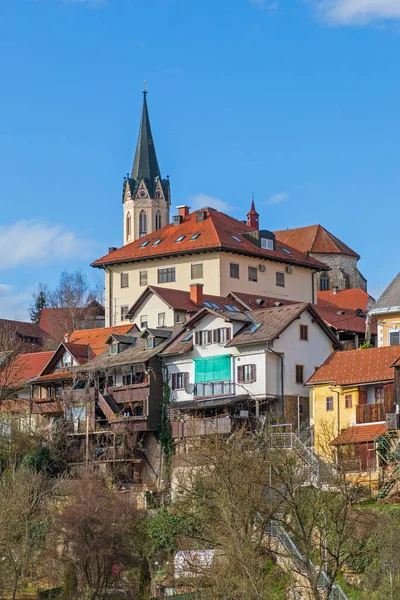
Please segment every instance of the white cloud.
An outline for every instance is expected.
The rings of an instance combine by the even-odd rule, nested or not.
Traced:
[[[28,292],[16,293],[12,286],[0,283],[0,318],[4,318],[14,320],[23,320],[25,321],[29,320],[27,309],[31,296]]]
[[[400,20],[400,0],[319,0],[316,4],[316,8],[320,17],[328,24],[333,25],[364,25],[377,20]]]
[[[288,199],[289,195],[287,192],[281,192],[275,194],[268,198],[267,203],[268,204],[275,205],[280,204],[284,202]]]
[[[0,226],[0,271],[21,266],[35,266],[49,264],[60,259],[89,257],[92,247],[92,242],[85,241],[78,238],[74,232],[64,230],[61,225],[53,225],[43,221],[29,220],[23,220],[7,226]]]
[[[222,212],[228,212],[232,210],[232,208],[229,204],[222,200],[218,198],[213,197],[203,193],[199,193],[190,197],[190,205],[192,210],[196,210],[202,208],[206,206],[217,209]]]

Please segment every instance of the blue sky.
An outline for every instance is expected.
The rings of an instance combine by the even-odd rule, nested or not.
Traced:
[[[103,274],[88,267],[90,262],[122,243],[121,180],[132,164],[141,110],[143,78],[147,78],[150,115],[161,171],[171,177],[173,206],[188,202],[192,207],[207,203],[243,219],[254,193],[263,228],[276,229],[321,223],[362,255],[359,267],[368,279],[371,293],[377,295],[399,270],[399,200],[400,12],[400,0],[22,0],[0,0],[0,195],[0,316],[26,318],[30,294],[40,280],[55,285],[62,269],[83,269],[95,283]]]

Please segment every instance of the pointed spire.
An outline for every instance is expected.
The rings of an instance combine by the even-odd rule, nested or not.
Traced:
[[[247,224],[255,229],[259,229],[259,215],[255,208],[254,195],[252,197],[252,201],[250,210],[247,214]]]
[[[138,139],[137,144],[134,161],[131,174],[131,178],[138,181],[143,178],[153,185],[157,177],[161,177],[151,130],[146,97],[147,93],[145,80],[143,94],[143,107]]]

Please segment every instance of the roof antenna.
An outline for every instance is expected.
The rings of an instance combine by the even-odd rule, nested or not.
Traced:
[[[144,84],[143,95],[146,96],[147,94],[147,82],[145,78],[144,80]]]

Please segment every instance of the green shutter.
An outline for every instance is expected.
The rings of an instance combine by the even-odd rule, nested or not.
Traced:
[[[231,358],[229,354],[216,357],[200,358],[194,358],[195,368],[195,383],[216,381],[231,380]]]

